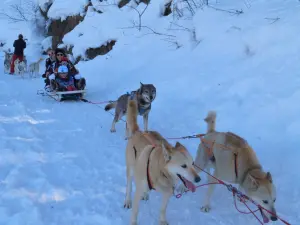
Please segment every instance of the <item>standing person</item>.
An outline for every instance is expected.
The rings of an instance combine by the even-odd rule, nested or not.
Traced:
[[[14,53],[12,57],[11,65],[10,70],[10,74],[14,74],[14,63],[16,59],[20,59],[18,60],[23,61],[24,57],[24,50],[26,47],[26,43],[23,39],[23,35],[21,34],[19,34],[18,39],[14,41],[13,47],[15,48],[14,51]]]

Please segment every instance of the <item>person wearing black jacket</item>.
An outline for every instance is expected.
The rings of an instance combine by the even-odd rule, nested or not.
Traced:
[[[48,52],[47,51],[49,57],[46,59],[45,66],[45,72],[42,76],[44,79],[45,77],[45,86],[46,86],[50,85],[50,81],[48,77],[49,75],[53,73],[56,60],[56,56],[54,51],[53,49],[49,49]]]
[[[21,34],[19,34],[18,39],[14,41],[13,47],[15,48],[14,51],[14,53],[12,57],[11,65],[10,70],[10,74],[13,74],[14,72],[14,63],[16,59],[20,59],[18,60],[23,61],[24,57],[24,50],[26,47],[26,43],[23,39],[23,35]]]

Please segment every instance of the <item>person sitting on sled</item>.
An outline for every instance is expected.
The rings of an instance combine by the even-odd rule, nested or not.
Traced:
[[[74,79],[72,75],[71,76],[68,68],[66,65],[62,65],[58,67],[56,79],[54,80],[52,80],[52,86],[54,90],[59,91],[73,91],[77,90],[77,89],[74,84]]]
[[[49,57],[46,59],[45,66],[45,73],[41,76],[46,79],[44,81],[45,83],[45,87],[49,86],[50,84],[49,75],[53,73],[54,64],[56,60],[56,58],[55,53],[53,49],[49,49],[48,52],[47,51]]]
[[[75,83],[75,87],[79,90],[83,90],[85,87],[86,83],[85,78],[82,77],[79,73],[79,72],[72,63],[65,55],[65,53],[63,49],[61,49],[57,48],[55,51],[56,56],[56,60],[54,68],[54,73],[56,73],[60,65],[65,65],[67,66],[69,70],[69,74],[74,77]]]

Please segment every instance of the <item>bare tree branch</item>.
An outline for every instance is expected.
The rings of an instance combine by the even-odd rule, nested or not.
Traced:
[[[9,6],[9,10],[7,11],[2,10],[2,12],[0,12],[0,15],[6,17],[9,21],[14,23],[21,22],[28,22],[32,19],[36,18],[36,14],[38,10],[38,7],[36,3],[31,0],[25,0],[25,2],[21,1],[17,4],[13,4]]]
[[[182,47],[182,45],[177,42],[179,41],[169,38],[164,38],[166,39],[162,39],[162,40],[170,43],[169,47],[174,46],[175,47],[175,51],[176,50]]]
[[[138,28],[136,29],[145,28],[147,29],[151,32],[149,33],[143,34],[142,36],[148,35],[151,34],[159,35],[164,36],[171,37],[175,38],[176,36],[174,35],[166,34],[158,32],[151,28],[147,26],[138,26],[140,25],[136,26],[134,23],[133,26],[129,27],[124,27],[120,29],[131,29]]]
[[[126,4],[126,5],[123,6],[133,9],[138,15],[138,19],[139,23],[138,26],[138,30],[141,31],[142,25],[142,17],[145,12],[147,9],[149,5],[150,4],[144,4],[146,5],[144,9],[141,12],[136,8],[132,6]],[[118,5],[116,4],[107,4],[103,5],[101,4],[96,5],[99,6],[117,6],[118,8]],[[137,1],[136,4],[138,4]]]
[[[278,21],[279,20],[281,19],[278,17],[276,18],[264,18],[267,20],[273,21],[269,24],[272,24]]]
[[[234,10],[228,10],[216,8],[210,5],[207,6],[218,11],[226,12],[232,14],[238,15],[243,14],[243,10],[238,10],[232,9]]]

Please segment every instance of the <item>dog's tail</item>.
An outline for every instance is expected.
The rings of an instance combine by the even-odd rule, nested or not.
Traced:
[[[216,120],[216,112],[214,111],[209,111],[206,118],[204,119],[207,124],[207,133],[215,132]]]
[[[115,100],[114,102],[112,102],[106,105],[105,107],[105,111],[107,111],[111,110],[111,109],[116,107],[117,103]]]
[[[127,112],[126,117],[128,129],[131,134],[135,133],[134,132],[139,130],[139,127],[137,123],[138,109],[138,107],[136,101],[132,100],[131,99],[128,103],[127,108]]]

